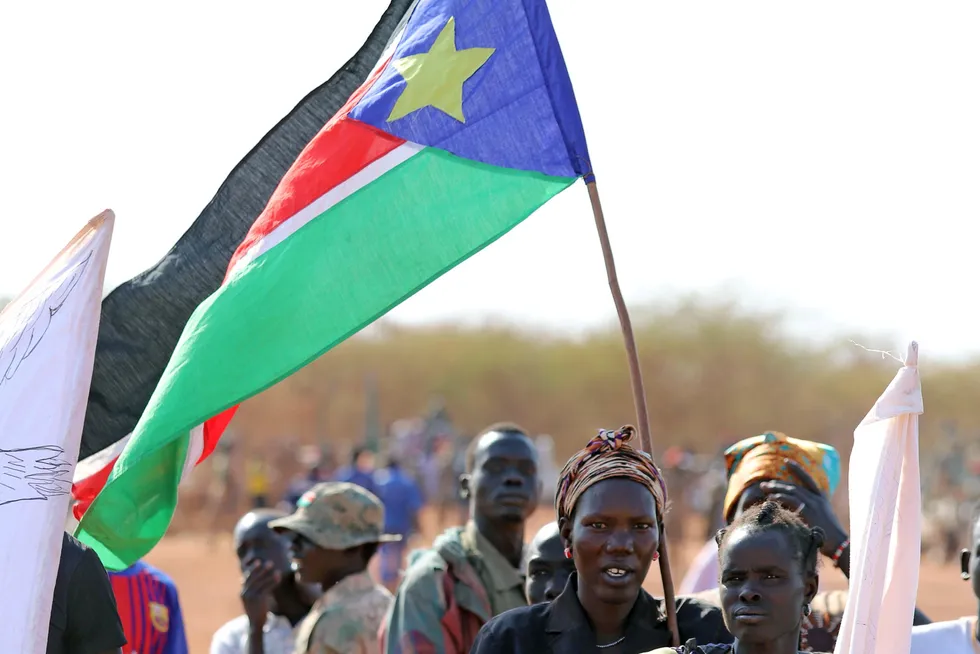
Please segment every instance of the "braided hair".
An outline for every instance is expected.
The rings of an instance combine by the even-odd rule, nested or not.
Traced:
[[[716,541],[720,549],[728,536],[734,531],[741,528],[750,533],[758,533],[773,530],[783,531],[789,538],[794,548],[794,557],[801,562],[801,567],[807,578],[816,576],[820,549],[824,543],[825,537],[823,530],[817,527],[811,528],[794,512],[787,509],[773,500],[769,500],[754,506],[739,515],[729,526],[718,531]]]

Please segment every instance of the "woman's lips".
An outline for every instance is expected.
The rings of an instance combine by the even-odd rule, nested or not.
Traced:
[[[628,585],[632,582],[635,574],[632,568],[620,565],[611,565],[603,568],[601,574],[604,583],[611,586],[620,587]]]
[[[768,615],[766,612],[759,609],[751,608],[739,608],[734,611],[733,615],[736,621],[741,624],[754,625],[759,624],[767,619]]]

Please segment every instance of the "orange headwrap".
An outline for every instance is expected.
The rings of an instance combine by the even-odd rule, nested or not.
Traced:
[[[724,507],[724,518],[730,519],[732,510],[745,490],[756,482],[770,480],[799,483],[791,468],[787,467],[785,461],[790,460],[800,465],[812,478],[822,492],[828,497],[833,494],[840,480],[840,456],[832,446],[805,440],[791,438],[780,432],[770,432],[740,441],[725,451],[728,484]]]

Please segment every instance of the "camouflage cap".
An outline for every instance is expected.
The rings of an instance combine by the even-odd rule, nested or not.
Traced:
[[[292,515],[268,523],[274,529],[296,532],[324,549],[341,550],[365,544],[398,541],[402,537],[383,534],[385,508],[376,496],[359,485],[346,482],[326,482],[318,484],[304,494],[297,503],[297,509]]]

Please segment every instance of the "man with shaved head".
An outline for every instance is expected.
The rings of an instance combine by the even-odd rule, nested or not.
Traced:
[[[274,531],[269,525],[271,521],[285,517],[287,513],[269,509],[260,509],[246,513],[234,528],[234,543],[243,575],[241,597],[245,613],[222,626],[213,636],[209,654],[247,654],[258,651],[268,654],[292,654],[295,639],[294,629],[308,613],[318,594],[317,589],[304,586],[298,582],[292,569],[288,539]]]
[[[541,527],[526,550],[525,581],[525,592],[528,603],[532,605],[552,601],[562,592],[571,573],[575,571],[574,561],[566,557],[557,521]]]

